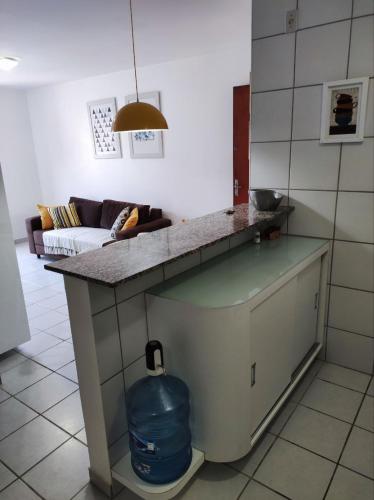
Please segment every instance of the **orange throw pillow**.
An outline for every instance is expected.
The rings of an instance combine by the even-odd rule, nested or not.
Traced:
[[[137,225],[139,217],[138,209],[136,206],[131,212],[130,216],[129,217],[126,221],[121,230],[122,231],[133,227]]]
[[[39,212],[41,219],[42,225],[42,229],[45,230],[53,229],[54,227],[53,221],[48,211],[49,207],[39,204],[37,204],[37,208]]]

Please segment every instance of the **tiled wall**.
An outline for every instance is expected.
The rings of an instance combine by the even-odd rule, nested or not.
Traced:
[[[253,0],[252,109],[251,188],[271,188],[288,191],[289,203],[297,208],[288,221],[289,234],[328,238],[332,241],[332,263],[329,277],[330,291],[327,324],[326,357],[329,361],[366,372],[373,371],[374,353],[373,323],[374,309],[374,56],[374,0]],[[370,75],[369,93],[364,142],[356,144],[319,144],[322,89],[322,82],[351,78]],[[286,11],[298,8],[298,31],[286,35]]]

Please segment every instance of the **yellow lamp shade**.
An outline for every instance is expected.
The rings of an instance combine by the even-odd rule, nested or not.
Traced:
[[[155,107],[147,103],[141,102],[134,102],[126,105],[119,110],[115,118],[112,128],[112,132],[130,132],[146,130],[163,130],[168,129],[168,125],[162,113]]]

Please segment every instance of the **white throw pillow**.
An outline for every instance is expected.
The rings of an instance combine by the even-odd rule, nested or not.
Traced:
[[[125,207],[125,208],[121,210],[121,211],[117,217],[111,229],[110,235],[112,239],[116,239],[116,233],[121,230],[121,229],[130,215],[131,210],[130,207]]]

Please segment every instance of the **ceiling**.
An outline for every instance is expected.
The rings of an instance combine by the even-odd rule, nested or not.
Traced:
[[[21,57],[22,61],[17,68],[10,72],[0,72],[0,86],[33,87],[108,73],[130,68],[132,64],[130,48],[130,33],[128,0],[0,0],[0,55]],[[197,55],[242,43],[250,44],[251,0],[133,0],[134,23],[138,65],[143,66]]]

